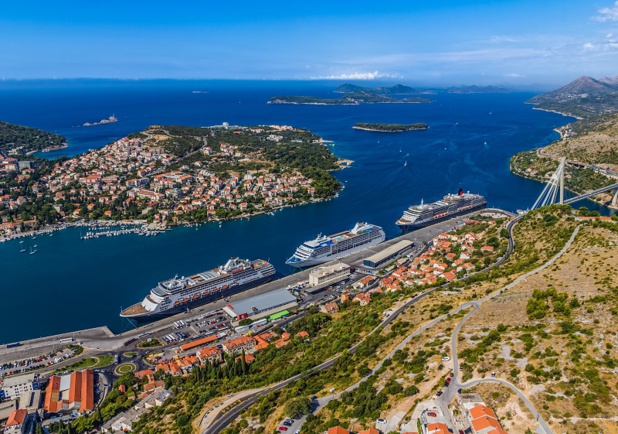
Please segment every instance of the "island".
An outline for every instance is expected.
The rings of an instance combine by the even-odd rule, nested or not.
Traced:
[[[103,119],[97,122],[92,123],[88,122],[84,123],[83,126],[86,127],[101,125],[118,122],[118,119],[113,115],[112,114],[109,118]]]
[[[339,98],[328,98],[312,96],[276,96],[267,101],[268,104],[296,104],[319,105],[355,105],[371,103],[397,103],[420,104],[434,102],[428,98],[414,97],[396,97],[391,95],[400,95],[420,93],[427,93],[402,85],[397,85],[390,87],[367,88],[350,84],[345,84],[340,86],[332,92],[344,94]]]
[[[160,227],[242,218],[283,208],[333,198],[342,186],[330,172],[349,166],[349,161],[340,161],[323,142],[322,138],[307,130],[283,125],[257,126],[224,126],[200,127],[155,125],[79,156],[54,160],[36,158],[27,162],[8,157],[8,153],[0,152],[0,220],[15,223],[3,226],[0,235],[13,235],[43,226],[93,221],[140,221]]]
[[[361,122],[356,124],[352,127],[355,129],[378,132],[386,132],[390,133],[412,131],[416,131],[425,130],[429,128],[428,124],[423,123],[403,124],[381,123],[365,123]]]

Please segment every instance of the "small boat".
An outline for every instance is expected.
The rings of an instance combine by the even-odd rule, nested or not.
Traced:
[[[28,254],[32,255],[36,253],[37,251],[38,250],[33,250],[31,246],[30,253]]]
[[[19,241],[20,245],[21,244],[25,242],[22,240]]]
[[[23,247],[20,251],[20,253],[22,253],[26,252],[26,249],[24,248]]]
[[[407,159],[404,163],[404,167],[408,166],[407,165]]]
[[[35,244],[35,245],[32,247],[36,249],[36,248],[39,246]]]

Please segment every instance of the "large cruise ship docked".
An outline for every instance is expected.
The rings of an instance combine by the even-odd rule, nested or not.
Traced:
[[[122,311],[119,316],[139,320],[147,320],[159,317],[171,315],[208,302],[214,299],[231,295],[267,282],[272,279],[275,273],[274,267],[268,262],[260,259],[252,261],[235,258],[231,258],[226,264],[217,268],[187,277],[177,277],[158,283],[142,301]]]
[[[381,227],[363,222],[357,222],[352,230],[340,232],[329,236],[318,235],[314,240],[304,242],[297,248],[293,256],[285,262],[295,268],[301,268],[308,267],[343,257],[381,243],[385,240],[385,233]]]
[[[402,217],[395,223],[404,230],[412,230],[428,226],[450,218],[476,210],[485,208],[487,204],[485,197],[477,194],[465,193],[460,188],[457,195],[449,194],[443,197],[443,199],[429,204],[424,204],[422,200],[420,204],[411,206],[404,212]]]

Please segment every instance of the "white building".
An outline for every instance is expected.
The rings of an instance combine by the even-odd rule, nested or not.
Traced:
[[[309,275],[309,284],[312,286],[317,286],[331,282],[334,283],[346,279],[351,273],[350,266],[344,263],[339,263],[329,266],[321,267],[316,270],[311,271]]]
[[[0,381],[0,400],[10,400],[19,398],[23,393],[39,389],[38,380],[38,375],[34,374],[28,374],[20,376],[6,378]]]

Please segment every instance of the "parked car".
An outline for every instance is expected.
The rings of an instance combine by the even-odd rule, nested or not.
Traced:
[[[388,422],[384,419],[380,418],[378,419],[377,419],[376,423],[384,424]]]
[[[444,356],[443,358],[442,356],[442,361],[450,361],[450,357],[448,356]]]
[[[278,429],[278,431],[286,431],[289,429],[285,426],[279,426]]]
[[[436,395],[439,397],[440,396],[444,393],[440,390],[441,391],[438,391]]]

